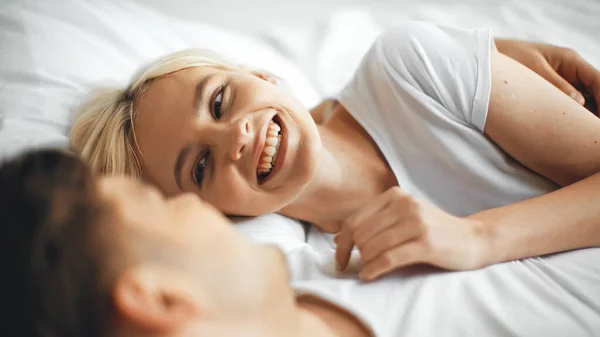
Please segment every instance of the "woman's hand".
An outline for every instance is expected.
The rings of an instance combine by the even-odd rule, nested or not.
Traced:
[[[508,40],[496,39],[495,41],[499,51],[534,71],[557,87],[582,105],[586,103],[586,99],[583,94],[588,95],[588,101],[595,97],[595,103],[600,102],[600,72],[587,62],[574,50],[545,44],[514,40]],[[587,108],[591,108],[592,104],[586,104]],[[597,104],[594,108],[597,114]]]
[[[418,263],[424,263],[451,270],[462,270],[475,269],[484,266],[487,245],[482,222],[474,220],[452,216],[435,207],[419,201],[402,191],[400,187],[392,187],[366,205],[352,216],[343,222],[340,230],[334,239],[337,245],[336,254],[336,263],[338,270],[344,270],[347,264],[354,244],[361,251],[362,265],[359,277],[367,282],[399,268]]]

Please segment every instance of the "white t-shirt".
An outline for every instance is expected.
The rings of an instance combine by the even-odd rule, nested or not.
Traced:
[[[378,145],[396,176],[400,186],[410,193],[456,215],[465,215],[547,193],[557,188],[552,182],[531,172],[510,158],[483,135],[491,87],[490,53],[494,47],[491,33],[482,30],[468,31],[441,27],[424,23],[406,23],[390,29],[373,44],[352,80],[339,95],[339,101],[366,130]],[[414,267],[401,270],[373,283],[363,284],[356,279],[359,256],[354,250],[348,274],[338,274],[334,267],[334,246],[328,235],[312,228],[305,243],[293,236],[277,243],[286,253],[291,270],[292,285],[298,294],[308,293],[319,296],[348,310],[372,329],[376,336],[479,336],[592,336],[600,332],[600,249],[589,249],[501,264],[474,271],[449,273],[426,267]]]
[[[486,119],[491,87],[490,54],[494,44],[490,32],[482,30],[468,31],[451,28],[443,28],[427,23],[412,22],[397,26],[384,33],[369,50],[351,81],[339,95],[338,100],[372,137],[387,160],[401,187],[410,194],[435,205],[454,215],[463,216],[544,194],[558,188],[555,184],[524,167],[496,146],[483,132]]]

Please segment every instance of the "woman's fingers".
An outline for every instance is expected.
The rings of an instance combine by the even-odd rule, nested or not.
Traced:
[[[538,74],[543,77],[577,102],[582,105],[585,104],[585,99],[583,95],[561,75],[557,73],[555,69],[547,62],[543,62],[541,69],[538,69]]]
[[[336,269],[339,271],[343,271],[346,267],[348,263],[351,256],[352,249],[354,245],[354,242],[352,238],[352,233],[348,231],[341,230],[334,238],[336,245],[335,259],[336,261]]]
[[[581,56],[577,55],[576,59],[578,60],[576,67],[576,74],[588,93],[592,95],[597,103],[600,103],[600,72],[582,58]]]
[[[577,86],[581,85],[585,90],[594,97],[597,102],[600,98],[600,72],[589,63],[580,55],[576,52],[570,49],[562,49],[563,56],[561,62],[557,70],[558,74],[568,80],[573,85]]]
[[[389,189],[344,221],[343,221],[340,232],[336,235],[335,240],[337,246],[335,255],[336,261],[336,268],[341,271],[345,269],[349,260],[355,243],[361,243],[366,240],[361,237],[365,235],[369,237],[384,229],[393,223],[398,216],[397,201],[394,205],[391,210],[390,203],[405,193],[398,187],[394,187]]]
[[[368,225],[373,223],[369,219],[387,206],[388,200],[382,195],[371,203],[370,203],[353,215],[344,221],[343,221],[340,232],[335,236],[336,250],[335,258],[336,260],[336,268],[339,272],[345,269],[350,258],[352,250],[354,246],[354,233],[364,224]]]
[[[371,216],[371,217],[365,225],[358,227],[353,234],[354,244],[360,248],[373,237],[383,231],[394,225],[398,220],[398,210],[388,205]]]
[[[421,245],[415,240],[397,246],[376,257],[362,267],[358,277],[365,281],[371,281],[376,279],[397,269],[411,265],[423,262]]]
[[[385,230],[378,233],[362,245],[358,245],[361,255],[361,259],[364,265],[368,264],[372,260],[390,250],[419,236],[420,232],[419,226],[408,223],[396,222]]]

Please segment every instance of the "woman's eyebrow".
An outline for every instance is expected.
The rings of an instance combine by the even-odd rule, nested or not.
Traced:
[[[203,103],[203,99],[205,95],[204,93],[206,89],[207,85],[215,76],[215,74],[211,74],[211,75],[206,76],[200,81],[199,82],[196,87],[194,99],[193,104],[195,111],[199,111]]]

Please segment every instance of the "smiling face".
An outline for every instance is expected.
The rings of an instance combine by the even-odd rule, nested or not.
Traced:
[[[268,77],[256,74],[222,70],[210,67],[191,67],[156,80],[136,102],[136,115],[134,127],[143,176],[168,195],[184,192],[193,192],[225,213],[239,215],[258,215],[280,210],[296,198],[314,178],[317,170],[322,144],[317,128],[308,110],[288,92],[275,85]]]

